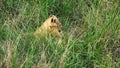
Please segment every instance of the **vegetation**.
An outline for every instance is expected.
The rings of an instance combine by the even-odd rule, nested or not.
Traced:
[[[0,1],[0,68],[119,68],[120,66],[120,1],[118,0],[34,0],[4,0]],[[64,36],[60,43],[53,38],[54,39],[45,39],[39,40],[35,39],[33,35],[29,35],[29,33],[33,32],[37,29],[36,28],[40,26],[42,22],[46,20],[51,13],[55,15],[59,18],[62,23],[63,27]]]

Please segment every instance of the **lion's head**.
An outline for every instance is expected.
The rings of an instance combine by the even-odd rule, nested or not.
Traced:
[[[34,33],[35,37],[38,37],[38,35],[42,35],[46,37],[47,37],[47,36],[49,33],[55,37],[59,39],[60,38],[62,37],[62,27],[61,23],[58,18],[54,15],[53,15],[49,16],[49,18],[37,29]]]
[[[61,38],[62,36],[62,25],[58,18],[54,15],[51,15],[50,18],[51,22],[50,23],[50,27],[49,25],[50,29],[49,27],[51,34],[52,32],[52,35],[58,38]]]

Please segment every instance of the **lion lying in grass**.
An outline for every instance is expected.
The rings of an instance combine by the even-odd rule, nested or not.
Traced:
[[[37,38],[39,38],[40,35],[47,37],[48,37],[49,34],[53,36],[57,39],[60,39],[62,36],[62,27],[61,23],[58,18],[54,15],[51,15],[38,29],[34,32],[34,36]]]

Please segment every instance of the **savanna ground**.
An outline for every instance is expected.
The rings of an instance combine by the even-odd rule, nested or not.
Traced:
[[[22,0],[0,0],[0,68],[119,68],[120,66],[120,0],[34,0],[26,0],[28,1]],[[37,27],[38,27],[42,24],[41,23],[45,21],[51,14],[55,15],[59,18],[62,23],[63,27],[64,37],[60,43],[58,45],[56,40],[54,39],[44,39],[41,41],[35,39],[34,36],[29,34],[30,33],[35,31]]]

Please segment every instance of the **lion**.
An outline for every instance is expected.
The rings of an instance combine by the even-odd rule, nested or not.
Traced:
[[[39,38],[40,34],[41,35],[45,37],[48,37],[48,35],[52,35],[53,36],[57,39],[63,38],[62,37],[62,25],[58,18],[54,15],[50,15],[48,19],[46,20],[45,21],[39,28],[38,27],[34,33],[34,36],[37,38]]]

